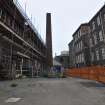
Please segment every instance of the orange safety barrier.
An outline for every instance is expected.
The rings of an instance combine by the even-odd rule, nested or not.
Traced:
[[[77,77],[91,80],[95,80],[100,82],[105,83],[105,67],[101,66],[93,66],[89,67],[77,68],[69,69],[65,70],[64,74],[67,76],[73,77]]]

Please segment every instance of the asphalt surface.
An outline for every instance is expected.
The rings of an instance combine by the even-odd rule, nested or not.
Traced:
[[[27,79],[8,81],[1,81],[0,84],[0,105],[105,105],[105,85],[98,83],[94,81],[86,80],[75,78],[56,79],[48,79],[39,78],[35,79]],[[19,98],[19,100],[15,102],[9,102],[10,100],[10,98]],[[17,87],[11,87],[11,84],[15,84],[13,83],[17,84]]]

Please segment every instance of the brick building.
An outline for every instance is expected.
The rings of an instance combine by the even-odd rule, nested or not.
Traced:
[[[89,58],[88,60],[89,56],[88,58],[89,53],[88,49],[89,51],[88,40],[87,41],[89,34],[88,35],[89,30],[89,26],[88,23],[84,23],[86,24],[81,24],[80,26],[73,35],[74,47],[74,52],[73,50],[74,54],[74,55],[73,59],[74,57],[75,67],[80,67],[89,65]]]
[[[89,25],[91,30],[89,38],[90,42],[89,40],[90,44],[88,45],[90,45],[91,59],[91,63],[94,65],[104,65],[105,63],[105,4],[97,13],[89,22]]]
[[[95,15],[89,22],[85,24],[81,24],[80,26],[73,35],[73,39],[69,44],[69,62],[70,60],[69,65],[71,67],[81,67],[93,65],[105,65],[105,4]],[[75,53],[72,53],[73,52]]]
[[[75,56],[74,51],[74,40],[73,40],[68,44],[69,48],[69,68],[74,68],[75,67],[75,63],[74,58],[75,57],[74,54]]]

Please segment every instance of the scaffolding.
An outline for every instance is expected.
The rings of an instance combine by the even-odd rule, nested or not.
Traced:
[[[13,0],[14,3],[23,16],[25,19],[27,23],[24,24],[27,24],[28,23],[30,27],[31,27],[38,37],[42,42],[44,44],[45,44],[41,37],[41,35],[40,35],[35,27],[32,22],[29,18],[24,10],[21,6],[19,2],[17,1],[19,0]]]
[[[14,79],[18,74],[30,76],[34,77],[35,75],[39,75],[42,70],[40,69],[44,69],[43,66],[44,68],[43,64],[47,65],[46,64],[45,59],[46,61],[46,47],[38,35],[39,35],[37,31],[28,18],[28,16],[26,15],[18,2],[15,2],[13,3],[12,0],[7,0],[9,1],[4,0],[0,1],[0,5],[4,5],[0,7],[0,78],[3,78]],[[25,23],[26,21],[28,24],[27,26]],[[15,3],[15,6],[14,4]],[[14,8],[11,8],[12,7]]]

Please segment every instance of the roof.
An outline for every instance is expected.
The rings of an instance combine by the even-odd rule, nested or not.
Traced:
[[[62,66],[62,64],[55,60],[53,60],[53,66]]]
[[[97,13],[96,11],[96,13],[91,19],[89,22],[90,23],[93,19],[94,21],[94,19],[105,7],[105,3],[98,11]]]
[[[79,31],[82,26],[88,26],[90,24],[88,23],[82,23],[77,29],[72,36],[76,36],[74,35]]]
[[[73,38],[68,44],[68,46],[73,43]]]

